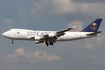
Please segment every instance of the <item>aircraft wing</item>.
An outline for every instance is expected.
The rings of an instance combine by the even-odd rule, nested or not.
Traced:
[[[53,38],[58,37],[59,37],[65,34],[64,32],[66,32],[75,28],[76,28],[77,25],[74,25],[74,26],[70,28],[66,28],[66,29],[55,32],[53,32],[47,35],[44,35],[44,38],[48,38],[49,37],[50,38],[55,37]]]
[[[49,34],[41,36],[35,37],[31,37],[31,39],[40,40],[36,43],[40,43],[40,41],[42,42],[46,42],[45,43],[48,47],[49,43],[51,45],[53,45],[54,41],[55,43],[58,38],[59,37],[65,34],[65,32],[70,30],[76,28],[77,25],[74,26],[70,28],[65,29],[60,31],[52,32]]]

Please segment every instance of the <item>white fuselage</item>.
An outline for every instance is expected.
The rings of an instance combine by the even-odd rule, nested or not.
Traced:
[[[51,34],[49,33],[57,32],[55,31],[38,31],[23,29],[10,29],[10,30],[3,33],[2,35],[7,38],[11,39],[20,40],[27,40],[38,41],[34,39],[30,39],[30,37],[35,37]],[[87,38],[95,36],[98,36],[96,35],[90,35],[92,36],[86,34],[88,34],[93,33],[91,32],[65,32],[65,35],[58,37],[57,41],[69,41],[76,40],[80,39]]]
[[[36,44],[45,43],[47,46],[52,45],[57,41],[69,41],[81,39],[88,38],[96,36],[100,35],[98,34],[102,32],[103,31],[98,31],[98,29],[101,23],[102,19],[96,19],[95,21],[90,24],[85,28],[79,32],[68,32],[68,31],[73,29],[76,28],[77,25],[71,26],[73,27],[68,28],[58,31],[38,31],[34,30],[22,29],[11,29],[3,33],[2,36],[3,36],[12,40],[12,44],[14,44],[13,40],[15,39],[16,40],[28,40],[35,41]]]

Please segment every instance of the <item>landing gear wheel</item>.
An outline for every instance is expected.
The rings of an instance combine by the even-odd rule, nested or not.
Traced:
[[[53,43],[50,43],[50,45],[53,45]]]
[[[14,42],[11,43],[14,44]]]

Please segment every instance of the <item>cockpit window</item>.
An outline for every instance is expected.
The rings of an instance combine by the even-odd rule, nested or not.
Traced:
[[[12,29],[8,30],[8,31],[12,31],[10,30]]]

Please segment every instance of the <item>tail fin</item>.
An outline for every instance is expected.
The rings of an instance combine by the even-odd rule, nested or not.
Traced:
[[[89,25],[80,32],[97,32],[102,20],[103,19],[97,19]]]

